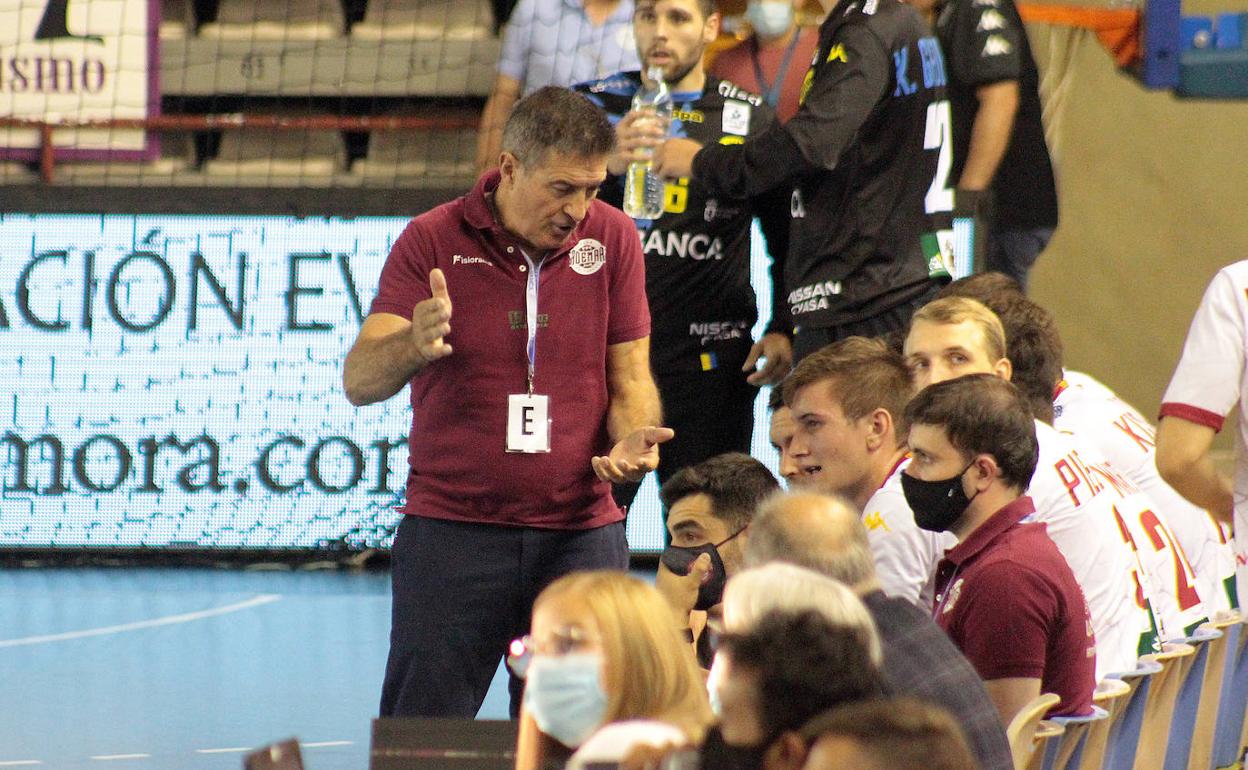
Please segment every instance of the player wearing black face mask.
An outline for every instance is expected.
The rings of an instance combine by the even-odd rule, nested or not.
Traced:
[[[717,456],[681,470],[663,485],[660,496],[667,512],[666,520],[671,546],[663,552],[655,584],[673,611],[673,622],[687,633],[690,642],[698,641],[696,649],[702,667],[710,667],[711,651],[707,638],[695,638],[691,624],[691,611],[705,611],[712,616],[717,614],[726,581],[741,568],[748,530],[754,511],[766,497],[779,489],[776,479],[760,462],[744,454],[730,453]]]
[[[959,539],[937,566],[933,617],[980,675],[1004,725],[1009,723],[1024,705],[1042,692],[1056,693],[1062,698],[1048,716],[1073,716],[1091,713],[1091,696],[1095,683],[1096,645],[1085,598],[1069,566],[1040,523],[1034,523],[1035,506],[1026,493],[1036,467],[1038,447],[1032,415],[1022,395],[1009,383],[990,374],[974,374],[929,385],[910,402],[905,414],[912,457],[903,488],[920,527],[946,526]]]

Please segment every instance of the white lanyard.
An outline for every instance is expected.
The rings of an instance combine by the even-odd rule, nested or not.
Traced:
[[[545,256],[535,264],[526,252],[521,248],[521,253],[528,267],[529,274],[526,287],[527,355],[527,378],[528,394],[532,396],[534,388],[536,357],[536,338],[538,322],[538,300],[540,284],[540,271],[546,258]]]

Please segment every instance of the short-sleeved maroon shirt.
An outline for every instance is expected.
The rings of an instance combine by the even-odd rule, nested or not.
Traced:
[[[525,393],[527,377],[526,266],[519,241],[496,223],[485,196],[500,183],[497,170],[482,176],[469,194],[414,218],[395,243],[381,273],[379,290],[370,310],[409,318],[416,303],[431,296],[428,275],[435,266],[444,272],[452,305],[451,355],[430,365],[411,380],[412,427],[405,513],[440,519],[555,529],[588,529],[619,521],[624,516],[610,496],[610,484],[595,478],[590,458],[610,450],[606,421],[609,398],[606,371],[608,346],[648,337],[651,322],[644,287],[644,262],[635,226],[622,212],[597,201],[561,248],[548,256],[540,272],[534,393],[548,395],[552,451],[541,455],[505,452],[508,395]]]
[[[1040,678],[1041,692],[1058,694],[1062,700],[1048,712],[1049,717],[1090,714],[1095,683],[1095,640],[1085,599],[1068,565],[1040,523],[1021,523],[1024,518],[1035,513],[1031,498],[1023,496],[1003,507],[958,545],[948,551],[937,567],[935,618],[983,679]]]

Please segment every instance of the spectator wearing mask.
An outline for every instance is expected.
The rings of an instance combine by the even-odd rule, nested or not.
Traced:
[[[914,699],[890,698],[847,704],[825,714],[809,726],[811,731],[819,730],[819,736],[810,750],[805,770],[892,770],[896,768],[923,768],[927,770],[976,770],[979,766],[969,749],[962,731],[949,713],[938,707]]]
[[[498,167],[504,126],[516,101],[541,87],[551,85],[566,87],[624,69],[632,69],[638,66],[632,27],[633,0],[518,0],[505,27],[495,83],[483,109],[477,141],[476,163],[479,173]]]
[[[1013,770],[1013,759],[995,707],[977,673],[926,611],[903,599],[889,597],[882,591],[876,575],[868,536],[857,509],[843,499],[803,492],[773,497],[757,511],[746,553],[747,568],[778,562],[796,564],[842,582],[858,593],[875,621],[882,643],[884,658],[882,670],[889,695],[919,698],[947,709],[962,726],[975,756],[983,770]]]
[[[1026,492],[1039,452],[1032,416],[1022,395],[1008,382],[989,374],[973,374],[928,386],[908,405],[905,415],[913,461],[903,477],[903,489],[920,526],[932,531],[951,531],[959,540],[938,566],[934,617],[984,680],[1003,724],[1008,724],[1026,704],[1042,693],[1055,693],[1062,699],[1049,711],[1048,716],[1074,716],[1090,714],[1095,681],[1096,646],[1086,600],[1068,564],[1039,522],[1023,522],[1036,511]]]
[[[662,487],[660,496],[666,512],[666,524],[671,543],[661,556],[656,579],[656,586],[671,608],[675,625],[687,640],[695,643],[699,663],[706,669],[711,665],[711,652],[708,634],[695,634],[694,626],[703,627],[701,612],[713,618],[719,615],[726,581],[740,570],[750,522],[757,505],[780,487],[771,473],[763,464],[746,454],[730,453],[717,456],[681,470]]]
[[[716,655],[722,658],[723,671],[719,683],[721,713],[719,726],[710,731],[701,749],[701,770],[798,770],[804,765],[813,736],[805,729],[808,721],[834,706],[881,696],[882,680],[857,629],[832,624],[815,611],[796,613],[773,612],[762,617],[750,631],[724,635]]]
[[[1090,609],[1097,646],[1097,679],[1111,673],[1134,670],[1139,656],[1157,650],[1157,625],[1148,601],[1137,601],[1137,586],[1145,586],[1135,554],[1113,509],[1120,497],[1108,483],[1101,483],[1088,467],[1100,464],[1096,448],[1071,435],[1060,433],[1048,424],[1034,420],[1040,455],[1026,491],[1036,508],[1036,519],[1046,525],[1048,537],[1057,545],[1080,584]],[[905,344],[905,354],[917,388],[972,373],[986,373],[1009,381],[1013,367],[1007,353],[1005,333],[997,316],[980,303],[967,298],[951,297],[933,301],[915,313]]]
[[[711,74],[758,94],[776,111],[778,120],[783,124],[797,112],[802,84],[818,44],[818,28],[798,25],[798,17],[805,0],[748,0],[745,16],[752,34],[737,45],[718,54],[711,67]]]
[[[671,614],[659,592],[643,581],[618,571],[577,572],[556,580],[540,594],[534,606],[531,634],[512,643],[509,666],[526,680],[516,764],[517,770],[536,770],[570,755],[569,768],[579,768],[594,762],[617,762],[636,746],[699,743],[712,719],[703,679],[691,651],[669,620]]]
[[[851,337],[832,344],[803,359],[784,384],[784,398],[791,409],[795,432],[788,451],[798,470],[792,482],[799,487],[828,494],[845,496],[864,516],[878,577],[886,594],[930,607],[932,580],[937,562],[952,539],[918,528],[901,492],[900,477],[907,460],[900,416],[912,392],[911,378],[903,358],[878,339]]]

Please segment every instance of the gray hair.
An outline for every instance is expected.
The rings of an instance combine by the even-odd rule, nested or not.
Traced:
[[[744,558],[747,567],[779,562],[800,566],[855,588],[875,582],[874,560],[865,528],[854,505],[843,498],[806,492],[773,494],[761,505],[752,522]]]
[[[521,99],[515,106],[505,125],[502,138],[502,149],[514,155],[523,166],[541,162],[549,152],[581,158],[608,156],[615,148],[615,132],[604,112],[583,96],[568,89],[555,86],[546,86]]]
[[[723,617],[726,630],[733,633],[748,632],[765,614],[776,611],[794,614],[812,610],[833,625],[853,629],[873,662],[879,667],[882,660],[882,649],[875,623],[866,607],[853,591],[842,583],[813,571],[790,564],[773,563],[741,571],[727,582],[723,598]]]

